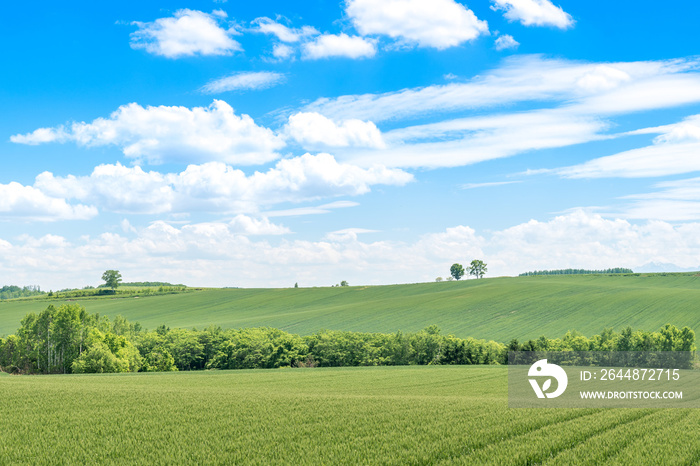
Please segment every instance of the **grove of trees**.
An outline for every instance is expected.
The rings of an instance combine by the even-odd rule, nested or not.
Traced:
[[[599,335],[589,338],[571,330],[561,338],[552,339],[544,336],[523,343],[513,340],[507,345],[499,342],[443,335],[435,324],[417,332],[373,333],[323,330],[308,336],[297,335],[273,328],[222,329],[213,326],[202,330],[170,329],[163,325],[149,332],[119,316],[112,320],[98,314],[89,314],[82,306],[71,305],[49,306],[39,314],[30,313],[24,317],[16,334],[0,339],[0,369],[11,373],[81,373],[296,367],[449,364],[506,364],[509,351],[695,351],[695,332],[687,327],[681,329],[667,324],[657,332],[635,331],[628,327],[619,333],[606,329]]]
[[[478,280],[478,278],[482,278],[487,271],[487,264],[480,260],[476,259],[472,260],[468,269],[470,275],[475,276]],[[465,273],[465,269],[462,265],[458,263],[454,263],[450,269],[450,276],[454,279],[459,280],[463,277]],[[443,278],[437,277],[440,279],[435,281],[441,281]]]
[[[22,287],[11,285],[7,285],[0,288],[0,300],[34,296],[44,294],[41,290],[39,286],[26,286]]]

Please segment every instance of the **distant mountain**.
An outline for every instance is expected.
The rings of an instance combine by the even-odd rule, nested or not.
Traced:
[[[638,267],[634,267],[634,272],[645,273],[650,273],[673,272],[685,272],[700,271],[700,265],[696,267],[684,268],[671,263],[655,262],[651,262],[644,265]]]

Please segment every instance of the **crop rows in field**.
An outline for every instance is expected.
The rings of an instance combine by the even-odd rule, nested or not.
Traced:
[[[90,313],[97,312],[113,317],[119,314],[150,329],[164,324],[172,328],[202,328],[212,324],[226,328],[269,326],[306,336],[322,329],[374,332],[417,331],[435,323],[444,331],[463,338],[472,337],[506,342],[513,338],[524,340],[545,335],[556,338],[572,328],[590,336],[607,327],[614,327],[618,332],[625,326],[651,331],[668,322],[700,331],[700,276],[689,274],[672,276],[600,275],[518,277],[388,286],[267,289],[209,289],[182,294],[135,298],[78,300]],[[48,301],[0,302],[0,335],[13,333],[19,326],[20,319],[29,312],[39,313],[48,305]]]
[[[163,464],[167,463],[252,464],[287,463],[291,464],[350,463],[419,464],[489,463],[498,464],[598,464],[605,462],[628,464],[659,462],[689,464],[700,460],[700,447],[695,438],[700,413],[692,410],[613,409],[508,409],[507,404],[506,370],[502,367],[447,367],[443,366],[280,370],[118,375],[9,377],[0,382],[5,402],[14,409],[0,411],[3,433],[0,443],[0,458],[11,463],[118,463]]]

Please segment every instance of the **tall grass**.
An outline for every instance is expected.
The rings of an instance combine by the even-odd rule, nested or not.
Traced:
[[[398,367],[238,371],[113,375],[8,377],[0,382],[5,409],[0,410],[0,421],[3,427],[0,439],[0,462],[27,464],[367,464],[597,464],[608,461],[624,464],[691,464],[700,459],[700,445],[693,437],[700,420],[698,410],[604,409],[508,409],[505,367],[425,367]]]

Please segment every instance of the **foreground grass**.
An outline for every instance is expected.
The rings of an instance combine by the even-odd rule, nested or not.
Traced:
[[[124,463],[147,464],[203,463],[210,464],[333,464],[364,463],[401,464],[519,464],[548,463],[557,464],[644,463],[691,464],[700,460],[700,446],[695,438],[700,412],[689,410],[554,410],[508,409],[506,371],[504,367],[424,366],[420,367],[393,367],[74,376],[4,377],[0,383],[5,409],[1,410],[0,463],[63,464]]]
[[[506,342],[513,338],[523,340],[544,335],[552,338],[562,336],[568,329],[576,329],[589,336],[598,333],[607,326],[619,331],[627,325],[652,332],[667,322],[681,327],[686,325],[700,333],[700,276],[694,274],[629,276],[613,275],[546,276],[502,278],[387,286],[281,289],[209,289],[181,294],[134,298],[106,297],[76,301],[92,313],[97,312],[113,317],[119,314],[152,330],[163,323],[172,328],[202,328],[212,324],[226,328],[269,326],[304,335],[323,329],[377,332],[416,331],[436,323],[443,331],[463,338],[474,337]],[[0,335],[14,333],[23,316],[30,312],[41,312],[50,303],[58,305],[65,301],[29,301],[0,302]]]

